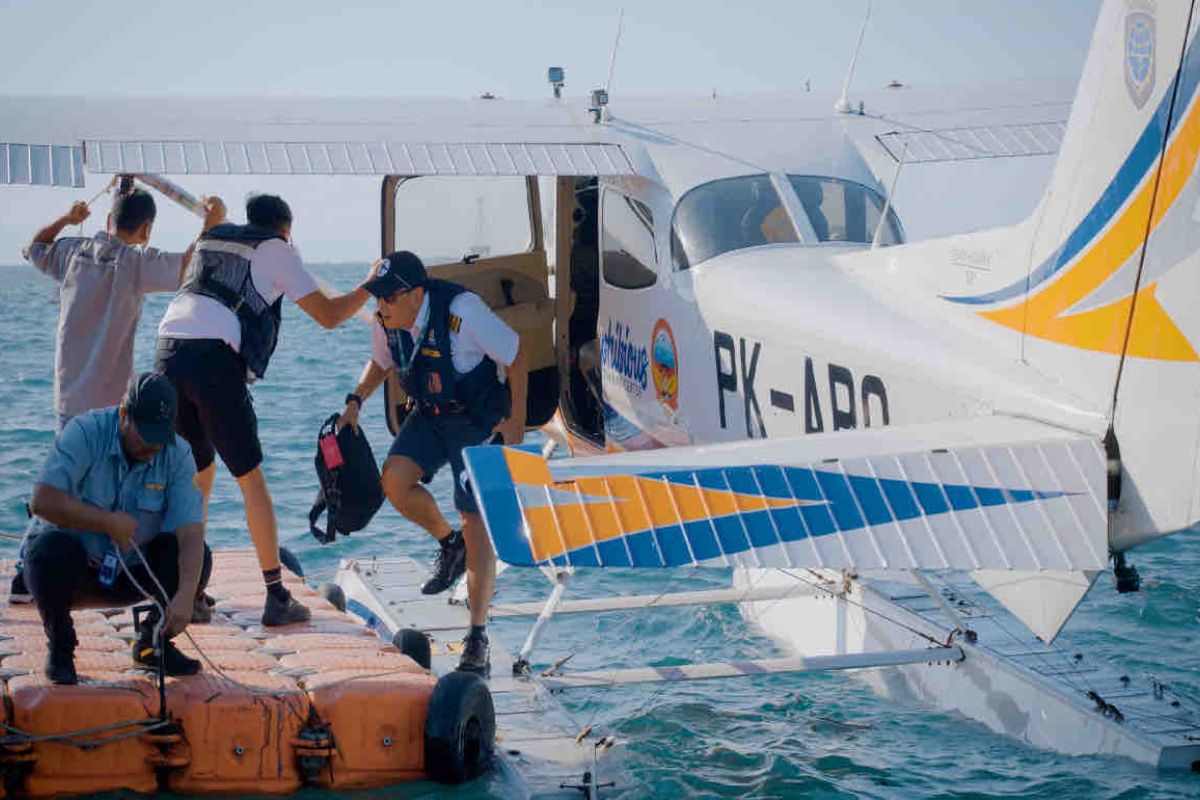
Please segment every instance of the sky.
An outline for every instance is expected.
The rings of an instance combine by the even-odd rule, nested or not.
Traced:
[[[476,96],[488,91],[502,98],[547,97],[546,67],[556,65],[566,69],[567,96],[583,96],[606,81],[621,5],[600,3],[478,2],[255,2],[157,3],[0,0],[0,142],[4,141],[4,95],[143,95],[181,97],[243,95],[393,96],[410,95]],[[615,110],[622,94],[741,92],[840,89],[857,37],[866,4],[839,0],[746,0],[738,5],[646,1],[626,6],[611,90]],[[872,90],[894,79],[913,86],[1076,79],[1086,51],[1100,0],[891,0],[875,0],[852,86]],[[183,184],[195,194],[218,193],[235,209],[252,190],[271,190],[288,198],[296,217],[295,240],[309,261],[368,261],[378,255],[378,177],[239,178],[194,177]],[[0,187],[0,264],[19,263],[21,245],[78,199],[91,199],[107,179],[90,175],[85,190]],[[195,235],[196,220],[168,202],[160,202],[153,244],[180,249]],[[103,205],[82,228],[87,234],[104,225]]]

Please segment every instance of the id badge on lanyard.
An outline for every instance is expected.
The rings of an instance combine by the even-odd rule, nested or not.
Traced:
[[[410,373],[411,369],[427,333],[427,325],[420,328],[417,335],[413,337],[413,345],[411,353],[405,353],[402,346],[400,355],[403,362],[402,364],[397,364],[397,368],[400,373],[406,376]]]

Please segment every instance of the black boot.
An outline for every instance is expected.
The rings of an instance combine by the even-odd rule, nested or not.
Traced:
[[[73,649],[61,648],[52,648],[47,655],[45,670],[46,677],[53,683],[59,685],[74,685],[78,683],[78,677],[74,664]]]
[[[476,673],[486,677],[490,675],[489,641],[485,632],[473,630],[462,640],[464,647],[457,670]]]
[[[45,668],[45,675],[52,683],[60,685],[73,685],[78,683],[78,678],[74,663],[74,652],[77,644],[77,640],[70,614],[66,612],[65,617],[44,619],[44,627],[48,640],[48,652]]]
[[[439,543],[439,550],[434,562],[433,572],[421,588],[421,592],[428,595],[439,594],[451,586],[465,571],[466,547],[461,531],[455,529]]]
[[[157,622],[157,612],[151,612],[139,627],[137,640],[132,644],[132,659],[135,667],[157,672],[159,665],[159,656],[154,639],[154,626]],[[196,674],[200,671],[201,665],[200,661],[186,656],[169,639],[163,643],[162,658],[165,674],[170,677],[176,677]]]

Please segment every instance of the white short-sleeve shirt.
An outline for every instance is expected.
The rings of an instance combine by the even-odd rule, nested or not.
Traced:
[[[462,292],[450,302],[449,313],[462,319],[458,331],[450,331],[450,349],[453,366],[459,374],[466,374],[476,367],[485,357],[489,357],[502,368],[510,366],[516,358],[520,342],[519,335],[493,312],[479,296],[471,292]],[[386,333],[377,318],[372,327],[372,360],[385,371],[395,365],[387,345]],[[415,337],[422,331],[429,317],[429,300],[427,295],[409,332]],[[503,371],[499,377],[503,379]]]
[[[158,328],[159,338],[190,339],[217,339],[225,341],[236,351],[240,352],[240,325],[235,314],[214,298],[188,292],[177,294],[170,303]],[[251,277],[256,289],[269,306],[283,296],[294,302],[318,290],[317,280],[305,268],[299,253],[292,245],[280,239],[270,239],[257,246],[251,259]]]

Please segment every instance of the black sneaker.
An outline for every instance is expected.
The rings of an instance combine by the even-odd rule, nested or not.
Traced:
[[[487,678],[490,674],[489,641],[486,634],[468,633],[463,642],[464,647],[457,667],[457,671],[472,672]]]
[[[187,656],[175,646],[169,639],[164,646],[163,664],[165,668],[165,675],[173,677],[193,675],[199,672],[201,667],[201,661]],[[135,667],[157,672],[159,665],[158,655],[148,637],[140,637],[133,645],[132,659]]]
[[[428,595],[440,594],[454,584],[465,572],[466,564],[466,547],[461,531],[455,529],[439,543],[439,549],[434,561],[433,573],[421,587],[421,593]]]
[[[52,645],[48,653],[44,672],[47,678],[53,683],[59,685],[74,685],[78,683],[78,678],[74,663],[74,647],[57,646]]]
[[[282,600],[269,590],[260,623],[265,627],[271,627],[306,622],[310,620],[311,616],[309,609],[295,599],[288,592]]]
[[[32,602],[32,597],[26,584],[22,571],[18,570],[14,575],[11,582],[9,600],[9,604],[27,604]]]

